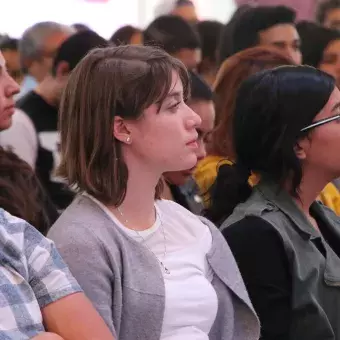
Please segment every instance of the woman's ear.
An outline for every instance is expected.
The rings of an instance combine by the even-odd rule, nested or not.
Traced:
[[[66,61],[62,61],[58,63],[55,70],[55,78],[62,78],[69,75],[70,73],[70,69],[69,65]]]
[[[306,137],[297,142],[297,143],[294,148],[294,151],[298,159],[302,160],[306,159],[308,151],[310,147],[310,140]]]
[[[114,118],[113,125],[112,130],[113,128],[113,134],[115,138],[123,143],[127,144],[131,144],[132,140],[131,138],[131,134],[127,125],[124,119],[119,116],[115,116]]]

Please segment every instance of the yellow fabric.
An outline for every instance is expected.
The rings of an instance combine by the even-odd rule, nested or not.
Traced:
[[[340,215],[340,195],[339,191],[333,183],[329,183],[320,194],[319,197],[320,201],[326,206],[333,210],[337,215]]]
[[[209,196],[208,192],[217,177],[218,167],[223,164],[233,165],[233,162],[222,157],[218,156],[207,156],[206,158],[199,162],[197,166],[193,175],[203,197],[205,205],[208,206],[209,204]],[[333,183],[329,183],[319,195],[319,200],[326,206],[333,210],[336,214],[340,216],[340,194],[338,190]],[[256,184],[258,180],[256,176],[252,175],[249,179],[249,183],[252,185]]]
[[[223,164],[232,165],[232,162],[222,157],[218,156],[207,156],[202,160],[198,163],[193,175],[196,182],[200,190],[205,205],[207,206],[209,201],[209,196],[208,192],[210,188],[214,182],[217,176],[218,167]]]

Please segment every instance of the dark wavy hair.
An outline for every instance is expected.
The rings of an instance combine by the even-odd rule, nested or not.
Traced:
[[[318,68],[323,59],[324,52],[330,43],[336,40],[340,40],[340,32],[335,30],[323,27],[315,23],[306,21],[302,21],[297,24],[297,30],[301,39],[301,51],[303,59],[303,64],[311,66]]]
[[[289,179],[291,183],[291,196],[298,197],[300,183],[302,179],[302,165],[295,153],[294,148],[299,140],[306,136],[308,132],[300,133],[302,128],[309,125],[326,104],[335,87],[335,82],[333,78],[325,73],[309,66],[282,66],[274,69],[262,71],[251,76],[242,83],[237,95],[232,124],[232,132],[233,142],[236,158],[236,165],[232,166],[224,165],[220,166],[217,178],[211,190],[211,205],[206,214],[208,218],[217,224],[221,224],[233,211],[236,205],[247,200],[252,190],[248,183],[251,172],[259,175],[262,180],[270,180],[282,185]]]
[[[296,14],[294,10],[285,6],[257,6],[255,7],[246,9],[239,17],[234,24],[232,35],[232,54],[236,53],[245,49],[258,45],[259,41],[259,33],[264,30],[266,30],[276,25],[283,24],[288,24],[295,25]]]
[[[12,152],[4,149],[0,146],[0,207],[17,217],[24,219],[38,229],[42,234],[46,235],[49,228],[58,217],[58,213],[48,197],[45,193],[39,181],[31,167]]]

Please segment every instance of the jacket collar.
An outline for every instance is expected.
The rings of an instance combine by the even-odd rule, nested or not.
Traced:
[[[243,280],[235,259],[227,243],[219,230],[209,221],[206,218],[200,217],[200,220],[209,227],[212,237],[212,247],[207,255],[207,259],[212,269],[219,278],[239,299],[245,303],[255,318],[257,323],[258,320],[248,294]],[[224,260],[228,259],[228,261]]]
[[[324,275],[325,283],[331,286],[340,286],[340,259],[338,256],[323,238],[320,232],[313,227],[304,214],[298,207],[287,192],[283,190],[280,190],[278,186],[272,183],[262,182],[255,188],[259,193],[272,204],[284,213],[293,223],[298,230],[310,240],[319,238],[327,251]],[[340,230],[338,226],[340,225],[340,219],[335,213],[318,202],[314,202],[311,207],[313,214],[324,223],[325,227],[331,229],[334,236],[340,241]]]
[[[254,189],[261,194],[269,203],[275,206],[285,214],[303,234],[307,237],[312,239],[320,237],[320,233],[314,228],[305,215],[301,210],[296,204],[290,195],[285,190],[280,188],[276,183],[271,182],[267,182],[261,181]]]

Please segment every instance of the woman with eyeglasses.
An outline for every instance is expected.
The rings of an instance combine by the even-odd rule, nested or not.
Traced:
[[[212,209],[219,210],[226,217],[221,229],[232,250],[262,325],[261,340],[311,340],[340,339],[340,220],[334,213],[316,200],[320,192],[327,183],[340,176],[340,155],[339,151],[340,135],[340,93],[333,78],[323,72],[307,66],[285,66],[254,74],[241,85],[236,101],[232,126],[233,143],[237,160],[234,166],[222,165],[219,169],[217,180],[212,193]],[[254,188],[249,187],[248,180],[251,171],[262,179]]]

